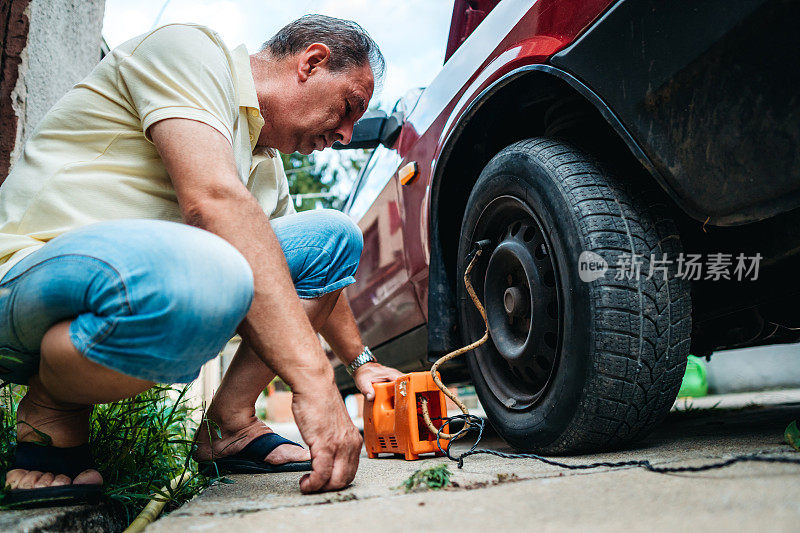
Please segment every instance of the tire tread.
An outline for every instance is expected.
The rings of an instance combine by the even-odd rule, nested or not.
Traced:
[[[667,280],[646,277],[650,256],[674,258],[682,251],[680,236],[664,205],[648,190],[634,189],[614,178],[594,159],[559,140],[537,138],[518,142],[506,148],[534,159],[556,177],[580,227],[585,249],[595,251],[612,266],[621,252],[642,254],[642,276],[638,281],[605,277],[592,282],[590,290],[593,314],[596,318],[590,374],[573,421],[559,438],[540,452],[567,453],[620,447],[647,435],[668,413],[680,387],[688,354],[691,325],[691,305],[688,281],[675,277],[674,261]]]

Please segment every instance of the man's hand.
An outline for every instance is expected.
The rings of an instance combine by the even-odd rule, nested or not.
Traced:
[[[305,493],[338,490],[350,484],[355,476],[362,444],[362,439],[349,416],[331,375],[329,390],[303,392],[293,391],[292,409],[295,420],[305,441],[309,446],[311,454],[313,471],[300,479],[300,490]],[[329,401],[333,395],[338,399],[333,402]]]
[[[376,362],[371,362],[363,365],[356,369],[353,375],[353,378],[357,387],[367,400],[372,400],[374,397],[374,389],[371,383],[393,381],[404,374],[395,369],[382,365]]]

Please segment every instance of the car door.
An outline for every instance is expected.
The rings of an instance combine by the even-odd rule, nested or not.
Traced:
[[[345,212],[356,221],[363,233],[364,245],[355,285],[349,286],[346,292],[365,343],[371,346],[377,346],[423,323],[424,319],[413,288],[409,280],[404,251],[403,223],[400,212],[397,170],[401,159],[397,151],[381,146],[375,149],[345,208]]]

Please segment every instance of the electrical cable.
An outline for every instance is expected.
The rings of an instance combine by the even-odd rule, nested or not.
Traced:
[[[438,377],[437,369],[441,364],[454,358],[485,343],[489,337],[489,326],[485,310],[474,290],[470,281],[470,274],[477,259],[490,242],[480,240],[470,254],[469,263],[464,275],[464,282],[468,293],[484,321],[486,328],[484,335],[477,341],[447,354],[436,361],[431,368],[432,378],[441,391],[454,401],[463,414],[431,419],[426,398],[420,398],[420,404],[423,418],[429,430],[437,436],[437,447],[447,458],[457,463],[459,469],[463,467],[465,457],[482,454],[491,455],[506,459],[534,459],[549,465],[571,470],[584,470],[605,467],[609,468],[640,467],[648,471],[661,474],[708,471],[727,467],[740,462],[762,462],[767,463],[800,464],[800,458],[754,454],[738,455],[722,461],[697,466],[664,467],[654,466],[649,460],[633,460],[613,462],[598,462],[582,464],[568,464],[553,460],[537,454],[529,453],[508,453],[490,449],[481,449],[477,447],[483,435],[485,420],[469,413],[467,408],[454,394],[447,389]],[[452,455],[450,449],[454,441],[465,436],[471,432],[477,432],[477,436],[470,448],[456,456]],[[444,428],[450,429],[454,421],[463,421],[464,425],[455,433],[445,432]],[[433,419],[445,422],[438,428],[433,424]],[[447,443],[442,447],[442,440]]]

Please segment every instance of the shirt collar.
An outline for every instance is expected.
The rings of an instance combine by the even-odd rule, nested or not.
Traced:
[[[250,58],[247,50],[244,45],[240,45],[231,52],[232,59],[238,86],[238,92],[239,106],[245,108],[245,112],[247,117],[251,148],[256,149],[256,142],[265,122],[260,113],[259,105],[250,63]],[[273,149],[265,150],[272,155]]]

